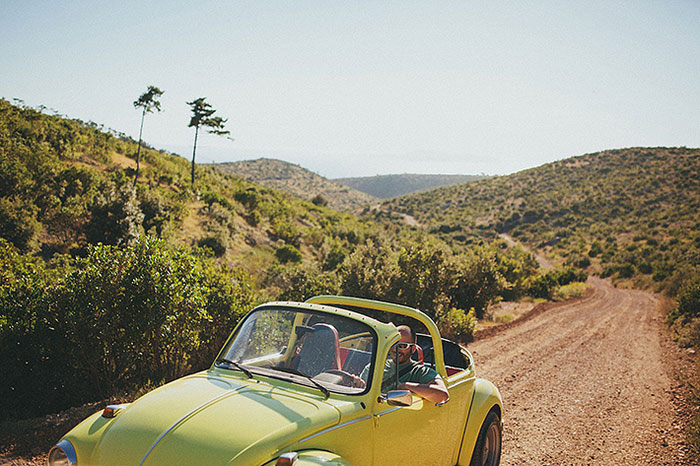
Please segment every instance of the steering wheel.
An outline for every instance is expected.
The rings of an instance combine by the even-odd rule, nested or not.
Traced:
[[[324,373],[327,373],[340,376],[342,377],[342,385],[344,385],[352,387],[356,387],[358,377],[346,371],[339,369],[329,369],[324,371]]]

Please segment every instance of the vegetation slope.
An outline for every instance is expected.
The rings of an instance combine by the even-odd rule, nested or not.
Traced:
[[[632,148],[582,155],[513,174],[434,190],[385,202],[381,207],[384,212],[401,212],[415,217],[425,229],[436,234],[458,249],[506,233],[532,248],[539,249],[553,258],[620,281],[634,281],[637,285],[654,287],[675,294],[686,278],[698,276],[700,269],[700,149],[678,148]],[[367,212],[367,216],[386,217],[386,213]]]
[[[318,204],[326,205],[338,210],[349,210],[367,205],[376,201],[374,197],[351,188],[346,185],[329,180],[311,171],[291,163],[275,159],[259,158],[261,159],[215,164],[216,168],[222,171],[268,187],[290,193],[307,200],[312,200]]]

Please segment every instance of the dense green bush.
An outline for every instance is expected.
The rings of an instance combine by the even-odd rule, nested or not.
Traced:
[[[700,318],[700,278],[696,278],[686,281],[685,285],[680,288],[677,299],[678,303],[677,307],[669,313],[669,321],[672,322],[678,320],[688,321],[695,318]]]
[[[413,307],[424,310],[434,317],[447,311],[447,306],[450,301],[449,295],[447,294],[454,282],[456,274],[454,269],[449,262],[449,256],[446,251],[428,244],[424,244],[420,246],[415,245],[400,249],[396,263],[396,273],[392,278],[390,290],[394,297],[394,301]]]
[[[226,337],[244,312],[252,307],[253,298],[249,282],[244,274],[217,266],[209,259],[194,256],[181,249],[168,248],[160,239],[142,237],[129,247],[96,246],[90,249],[87,257],[61,265],[62,272],[47,273],[41,266],[18,254],[4,243],[1,257],[4,273],[0,295],[0,331],[1,339],[0,366],[9,369],[0,402],[0,411],[5,416],[45,412],[112,395],[123,390],[132,390],[150,382],[167,381],[209,364]]]
[[[457,276],[450,291],[451,305],[461,309],[474,309],[476,317],[482,319],[489,304],[502,293],[506,285],[505,280],[498,270],[497,262],[494,256],[482,250],[477,249],[477,254],[459,259],[456,264],[457,270]]]
[[[298,267],[285,270],[278,276],[279,286],[282,290],[276,299],[287,301],[304,301],[312,296],[329,294],[334,295],[339,292],[339,285],[337,277],[332,273],[323,273],[314,267],[308,268]]]
[[[696,279],[689,283],[680,291],[678,299],[678,312],[680,315],[692,317],[700,317],[700,279]]]
[[[557,288],[558,284],[555,277],[550,273],[544,273],[533,278],[529,281],[528,292],[529,295],[536,298],[547,299],[551,299],[556,288]]]
[[[437,320],[452,307],[460,309],[473,309],[477,318],[482,318],[487,307],[506,290],[507,282],[499,270],[507,270],[515,282],[523,281],[532,271],[529,255],[514,254],[500,249],[476,247],[468,254],[454,256],[442,247],[423,240],[420,248],[411,242],[393,249],[390,244],[371,242],[358,248],[349,255],[338,270],[343,294],[398,302],[421,309]]]
[[[328,201],[320,194],[319,194],[315,196],[314,196],[311,201],[313,204],[318,206],[325,207],[328,205]]]
[[[97,195],[90,211],[90,219],[85,228],[85,233],[87,241],[93,244],[101,243],[108,245],[127,245],[135,241],[142,229],[141,224],[145,218],[138,205],[135,190],[127,184],[122,184],[121,186],[107,185],[103,187],[104,191]]]
[[[567,267],[567,268],[555,270],[556,271],[551,272],[554,279],[555,279],[559,286],[564,286],[574,282],[584,282],[588,279],[586,272],[582,270],[577,268]]]
[[[335,270],[345,259],[348,253],[348,251],[340,241],[333,241],[324,256],[323,267],[324,270]]]
[[[294,263],[298,263],[302,261],[303,257],[301,253],[297,248],[290,244],[286,244],[276,249],[275,255],[280,262],[284,264],[289,262]]]
[[[461,309],[451,308],[438,323],[442,337],[461,342],[471,342],[476,328],[477,321],[473,307],[467,312]]]
[[[21,250],[26,252],[30,252],[38,248],[37,237],[41,230],[41,225],[36,218],[38,210],[34,205],[16,197],[10,197],[6,198],[0,198],[0,238],[5,238]]]
[[[344,261],[338,271],[343,295],[355,296],[395,302],[392,291],[392,282],[395,274],[396,260],[396,254],[388,244],[378,244],[371,240],[367,244],[357,247]]]
[[[213,252],[214,256],[219,257],[223,256],[226,252],[229,246],[229,242],[228,237],[224,232],[220,232],[212,232],[198,241],[197,245],[202,248],[207,248]]]

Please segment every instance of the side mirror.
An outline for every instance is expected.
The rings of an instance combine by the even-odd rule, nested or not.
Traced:
[[[392,390],[387,393],[385,399],[388,405],[392,406],[396,406],[407,407],[412,405],[413,400],[413,396],[411,392],[407,390]]]

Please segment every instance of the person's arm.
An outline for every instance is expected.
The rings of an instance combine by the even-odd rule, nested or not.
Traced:
[[[438,376],[428,383],[422,384],[414,382],[408,382],[399,384],[398,389],[401,390],[409,390],[413,393],[431,402],[438,403],[446,402],[449,398],[449,394],[442,378]]]

